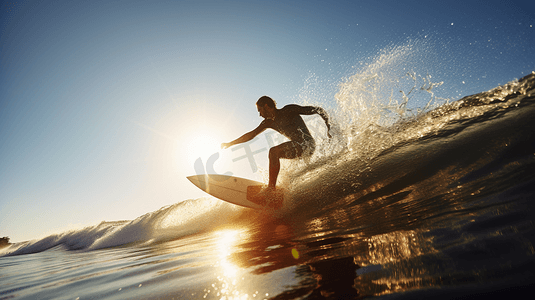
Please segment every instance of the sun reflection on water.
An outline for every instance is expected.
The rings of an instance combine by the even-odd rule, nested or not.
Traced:
[[[226,229],[215,233],[216,243],[216,252],[218,260],[215,266],[217,270],[216,273],[217,282],[212,283],[210,287],[204,290],[205,293],[203,298],[208,299],[233,300],[244,299],[263,299],[269,296],[269,294],[256,291],[249,293],[250,286],[246,285],[249,282],[245,280],[250,276],[247,270],[243,269],[236,265],[231,260],[231,256],[237,249],[238,242],[248,238],[247,232],[233,229]]]
[[[231,280],[234,285],[239,271],[238,267],[231,263],[228,258],[232,254],[232,249],[240,232],[236,230],[225,230],[217,233],[218,237],[217,242],[217,247],[219,259],[219,265],[223,272],[223,276]]]

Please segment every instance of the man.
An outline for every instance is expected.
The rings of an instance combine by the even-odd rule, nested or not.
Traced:
[[[265,130],[270,128],[275,130],[291,140],[274,147],[269,150],[269,181],[266,193],[273,192],[276,188],[276,183],[280,168],[280,158],[291,159],[308,156],[312,155],[315,149],[315,142],[303,119],[300,115],[306,115],[319,114],[323,119],[328,129],[327,134],[330,139],[332,137],[329,133],[330,127],[328,116],[324,109],[320,107],[308,106],[302,106],[294,104],[287,105],[280,109],[277,108],[274,100],[267,96],[262,96],[256,103],[257,109],[260,115],[264,119],[257,128],[228,143],[222,143],[221,147],[225,149],[236,144],[244,143],[251,140]]]

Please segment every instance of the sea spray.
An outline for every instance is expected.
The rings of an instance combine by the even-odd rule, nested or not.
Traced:
[[[390,147],[394,142],[395,129],[394,124],[407,121],[446,102],[446,99],[434,91],[444,83],[440,81],[435,82],[426,65],[425,56],[433,52],[427,41],[414,40],[400,46],[388,47],[380,52],[370,63],[365,65],[350,77],[343,79],[335,96],[337,108],[334,112],[347,142],[347,150],[356,151],[362,158],[372,158],[380,151]]]
[[[336,107],[328,112],[333,119],[336,136],[330,141],[321,135],[315,156],[308,160],[289,160],[284,162],[282,181],[284,185],[289,185],[294,196],[289,214],[304,213],[305,206],[311,211],[332,209],[331,205],[340,206],[338,200],[365,189],[365,183],[371,178],[392,177],[419,166],[419,162],[407,159],[398,161],[393,174],[377,172],[377,159],[407,145],[453,135],[471,123],[478,122],[501,116],[512,108],[530,103],[527,99],[533,96],[533,74],[479,94],[465,97],[453,102],[449,99],[442,97],[440,88],[444,83],[440,81],[434,81],[431,74],[417,72],[419,58],[426,54],[429,48],[426,43],[421,44],[417,42],[384,50],[369,64],[363,66],[353,75],[343,80],[335,97]],[[388,181],[384,181],[381,185],[369,187],[368,193],[380,188]],[[309,100],[307,104],[316,104]],[[449,139],[443,139],[444,143]]]
[[[406,126],[427,112],[437,108],[449,101],[437,89],[445,83],[437,80],[431,74],[432,68],[428,65],[429,57],[434,55],[433,45],[427,40],[409,40],[404,45],[387,47],[374,56],[367,59],[367,63],[362,62],[353,74],[339,80],[334,99],[321,102],[312,97],[322,93],[313,91],[317,88],[319,79],[307,78],[307,85],[300,92],[300,100],[306,105],[316,105],[328,107],[330,102],[336,105],[328,109],[332,125],[331,131],[332,139],[328,139],[325,132],[316,129],[317,148],[312,159],[292,160],[284,161],[280,179],[281,184],[289,186],[298,194],[309,188],[305,183],[332,168],[336,169],[349,160],[356,162],[358,167],[339,173],[333,170],[332,175],[343,176],[346,171],[354,175],[368,169],[367,162],[394,145],[410,140],[413,135],[406,132]],[[414,129],[410,132],[416,132],[421,129]],[[334,181],[344,178],[335,177]],[[421,136],[425,132],[421,132],[416,135]]]

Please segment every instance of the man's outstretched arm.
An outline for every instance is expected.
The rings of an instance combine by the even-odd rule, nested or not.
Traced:
[[[264,123],[263,121],[258,127],[251,131],[232,141],[228,143],[223,143],[221,144],[221,148],[225,149],[234,145],[246,142],[251,140],[266,129],[267,128]]]

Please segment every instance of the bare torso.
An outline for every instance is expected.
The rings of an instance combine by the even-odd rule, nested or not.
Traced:
[[[298,143],[303,146],[305,146],[315,142],[298,110],[298,106],[292,105],[287,105],[278,111],[274,119],[265,119],[261,124],[267,128],[271,128],[275,130],[292,141]]]

